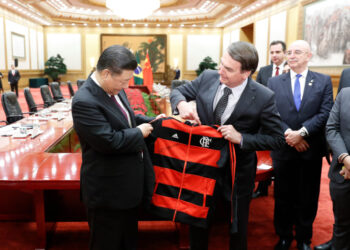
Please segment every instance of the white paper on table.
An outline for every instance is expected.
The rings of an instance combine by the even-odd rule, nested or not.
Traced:
[[[14,132],[14,129],[10,127],[4,127],[0,129],[0,136],[12,136]]]
[[[43,133],[43,131],[41,130],[35,131],[33,130],[31,137],[33,139],[39,135]]]
[[[261,165],[257,166],[258,169],[263,170],[268,170],[272,168],[272,166],[271,165],[263,164],[259,164]]]
[[[16,133],[11,136],[14,138],[23,138],[27,137],[30,133]]]

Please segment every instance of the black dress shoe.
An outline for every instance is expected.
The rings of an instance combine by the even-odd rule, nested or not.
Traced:
[[[280,239],[278,243],[276,245],[274,249],[277,250],[288,250],[291,244],[291,241],[289,240],[284,239]]]
[[[311,250],[310,244],[304,243],[299,243],[301,244],[297,244],[297,246],[298,250]]]
[[[263,192],[259,190],[255,191],[252,195],[252,198],[256,198],[266,196],[268,195],[267,192]]]
[[[327,242],[320,245],[314,247],[314,250],[331,250],[332,246],[332,242],[331,240]]]

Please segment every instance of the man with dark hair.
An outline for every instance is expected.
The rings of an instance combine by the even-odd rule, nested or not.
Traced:
[[[340,79],[337,93],[339,93],[340,92],[342,88],[349,87],[350,87],[350,68],[347,68],[342,71]]]
[[[257,82],[262,84],[267,87],[268,78],[279,75],[283,73],[284,64],[285,60],[286,44],[282,41],[277,40],[270,43],[270,58],[272,63],[271,64],[261,68],[260,69],[257,76],[256,80]]]
[[[270,78],[268,82],[268,87],[275,92],[277,107],[282,119],[282,124],[286,142],[284,146],[272,152],[273,165],[275,174],[274,192],[275,198],[274,224],[276,232],[280,239],[274,249],[289,249],[293,238],[293,229],[295,229],[295,235],[298,249],[306,250],[311,249],[312,227],[317,211],[322,163],[322,157],[326,155],[327,149],[325,134],[325,127],[333,102],[332,84],[329,76],[308,70],[308,63],[312,56],[309,44],[305,41],[299,40],[292,43],[288,49],[287,56],[290,72],[279,76]]]
[[[266,87],[269,78],[283,73],[284,68],[285,64],[285,60],[286,44],[282,41],[277,40],[270,43],[270,54],[271,64],[263,67],[259,71],[256,80],[257,82],[262,84]],[[271,182],[271,178],[270,180],[261,181],[258,186],[252,197],[255,198],[268,195],[268,187]]]
[[[15,92],[17,97],[18,97],[18,83],[21,77],[19,72],[15,67],[14,65],[11,65],[11,69],[8,73],[8,81],[10,85],[12,93],[13,92]]]
[[[97,64],[97,70],[91,75],[77,92],[72,103],[72,111],[74,126],[80,140],[82,152],[81,181],[81,193],[82,199],[87,209],[88,219],[90,230],[90,249],[98,250],[105,249],[136,249],[137,239],[137,211],[146,191],[152,192],[152,185],[143,187],[146,179],[153,185],[154,178],[152,170],[152,166],[144,140],[152,131],[152,127],[149,123],[153,118],[137,115],[135,116],[129,105],[124,89],[128,87],[128,82],[133,76],[134,70],[137,66],[136,57],[127,49],[118,45],[113,45],[102,52]]]
[[[174,114],[179,114],[181,118],[193,120],[199,124],[214,124],[221,125],[218,129],[226,140],[234,144],[236,155],[236,168],[234,184],[232,183],[229,162],[222,169],[214,194],[222,196],[224,202],[230,202],[231,206],[230,249],[247,249],[247,229],[249,210],[249,206],[254,185],[257,158],[255,150],[268,150],[280,147],[284,142],[280,122],[280,118],[275,105],[274,94],[267,88],[249,78],[254,72],[258,64],[258,55],[254,46],[246,42],[236,42],[231,44],[222,56],[219,71],[206,70],[197,78],[191,82],[180,86],[171,92],[171,103]],[[190,225],[190,238],[191,250],[208,249],[209,229]],[[196,100],[196,108],[188,102]]]
[[[338,131],[340,128],[339,123],[346,124],[345,113],[349,112],[346,105],[349,104],[349,100],[350,94],[349,90],[343,92],[340,102],[338,99],[332,109],[330,117],[327,123],[327,130],[333,133],[338,134],[341,140],[336,140],[327,136],[327,140],[333,140],[329,143],[330,147],[340,141],[343,141],[345,137],[349,135],[349,131],[345,130]],[[330,186],[330,190],[332,198],[333,203],[336,203],[338,207],[340,203],[343,207],[348,207],[346,202],[349,202],[346,198],[348,195],[348,189],[344,188],[347,184],[349,187],[349,182],[347,182],[341,178],[339,180],[339,168],[338,170],[340,164],[336,164],[338,158],[334,157],[334,151],[333,154],[333,159],[329,174],[329,178],[331,179]],[[347,227],[340,226],[340,224],[345,225],[342,220],[350,222],[349,218],[345,219],[341,217],[345,216],[345,218],[347,213],[346,210],[337,210],[335,205],[333,205],[333,210],[335,218],[335,222],[333,230],[333,238],[330,240],[320,245],[314,247],[315,250],[332,250],[332,241],[341,241],[336,244],[334,242],[334,246],[341,245],[345,242],[346,244],[349,238],[348,233],[349,235],[350,230],[347,230]],[[342,71],[337,92],[337,97],[344,87],[345,88],[350,87],[350,67]],[[347,194],[345,195],[341,192],[347,192]],[[342,135],[346,133],[346,136]]]

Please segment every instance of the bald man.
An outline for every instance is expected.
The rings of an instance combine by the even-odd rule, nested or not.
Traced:
[[[312,56],[309,44],[305,41],[299,40],[292,43],[287,51],[287,60],[290,67],[290,72],[274,78],[269,78],[268,87],[275,92],[277,108],[281,116],[286,145],[272,152],[272,156],[275,173],[275,183],[274,188],[275,202],[274,223],[276,231],[280,239],[274,249],[288,249],[294,237],[297,241],[297,249],[311,249],[312,227],[317,211],[322,163],[322,158],[326,153],[325,127],[333,102],[332,84],[329,76],[310,71],[307,66]],[[293,226],[295,230],[295,236],[293,236]]]

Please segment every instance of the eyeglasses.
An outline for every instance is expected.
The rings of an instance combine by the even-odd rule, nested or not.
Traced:
[[[287,55],[289,56],[293,54],[293,52],[295,56],[296,54],[298,56],[304,53],[306,53],[306,51],[296,50],[294,51],[287,51]]]

